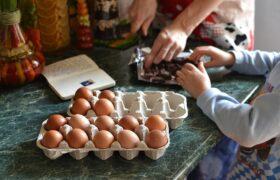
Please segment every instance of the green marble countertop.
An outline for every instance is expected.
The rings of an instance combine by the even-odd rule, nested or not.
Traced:
[[[186,118],[182,126],[170,132],[171,143],[164,156],[157,161],[151,160],[142,153],[136,158],[130,161],[122,159],[116,152],[110,159],[103,161],[96,157],[91,152],[88,157],[78,161],[67,155],[65,155],[56,160],[50,160],[44,156],[43,152],[36,147],[36,140],[42,121],[46,119],[50,113],[65,113],[69,102],[60,100],[49,87],[45,79],[41,76],[38,80],[19,88],[7,89],[0,86],[0,177],[19,178],[87,178],[104,179],[111,178],[115,179],[126,178],[138,178],[167,179],[184,177],[198,162],[207,152],[211,148],[221,139],[222,135],[215,125],[199,110],[193,99],[188,98],[189,117]],[[132,50],[120,51],[100,48],[93,51],[85,53],[94,59],[98,65],[108,73],[116,80],[117,84],[114,89],[126,91],[147,90],[170,90],[185,94],[185,93],[179,86],[163,86],[148,84],[137,81],[135,70],[132,69],[127,66]],[[236,75],[228,75],[221,80],[213,83],[213,86],[218,88],[236,98],[241,102],[246,101],[250,96],[263,81],[262,77],[252,77]],[[77,54],[82,53],[76,50],[71,50],[47,62],[49,63]]]

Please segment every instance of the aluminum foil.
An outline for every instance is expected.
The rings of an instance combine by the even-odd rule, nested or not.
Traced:
[[[176,79],[176,72],[181,69],[182,66],[186,63],[194,63],[190,61],[189,62],[188,58],[192,52],[184,52],[180,53],[177,57],[170,62],[163,61],[159,64],[153,64],[150,69],[145,69],[144,66],[144,60],[146,55],[150,53],[150,48],[136,48],[133,53],[129,65],[136,64],[137,64],[137,68],[138,80],[139,80],[152,83],[160,84],[175,85],[177,84]]]

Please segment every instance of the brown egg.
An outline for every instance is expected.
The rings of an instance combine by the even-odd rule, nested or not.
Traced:
[[[75,128],[77,129],[74,129],[67,134],[66,139],[67,142],[70,147],[75,148],[83,148],[88,141],[89,140],[87,135],[83,130],[79,129]]]
[[[109,115],[108,116],[112,113],[114,112],[114,106],[111,101],[110,101],[106,99],[102,98],[103,99],[100,99],[94,104],[93,109],[97,116],[105,115]]]
[[[75,100],[71,108],[71,113],[73,114],[77,114],[86,115],[88,111],[89,110],[91,109],[91,105],[90,104],[86,99],[80,98],[76,100]]]
[[[71,117],[68,122],[69,125],[73,128],[78,128],[84,130],[85,130],[89,127],[90,123],[88,119],[85,117],[79,114],[78,114],[71,116]]]
[[[130,115],[127,115],[125,116],[119,120],[118,124],[124,128],[125,129],[127,129],[133,131],[139,126],[139,122],[138,121],[135,117]]]
[[[145,123],[145,126],[148,127],[149,131],[156,130],[165,130],[166,126],[166,122],[165,121],[161,116],[157,115],[151,115],[147,120]]]
[[[138,136],[132,131],[128,130],[124,130],[118,133],[120,134],[117,135],[117,139],[121,146],[122,147],[128,149],[132,149],[137,147],[140,142],[140,140]]]
[[[54,148],[58,147],[60,143],[63,139],[63,137],[61,133],[55,130],[49,130],[51,131],[47,131],[44,135],[42,141],[41,139],[41,144],[46,147],[49,148]]]
[[[147,135],[145,139],[145,141],[148,147],[156,149],[160,148],[166,145],[168,141],[168,139],[166,133],[162,131],[158,130],[152,130],[154,131],[150,131]]]
[[[50,116],[49,117],[45,126],[46,129],[49,130],[59,130],[59,128],[67,123],[67,121],[62,115],[56,114],[54,114]]]
[[[111,147],[111,146],[114,141],[114,137],[110,132],[105,130],[100,130],[102,131],[97,132],[93,139],[93,142],[96,148],[103,149],[105,149]]]
[[[103,90],[99,95],[100,100],[102,98],[103,98],[107,99],[111,101],[113,101],[115,97],[115,93],[110,90]]]
[[[93,92],[89,89],[85,87],[82,87],[78,89],[75,94],[74,99],[75,100],[76,100],[80,98],[86,99],[87,101],[91,101],[94,95]]]
[[[95,123],[94,123],[97,128],[101,131],[102,130],[108,130],[108,131],[112,129],[115,125],[115,123],[113,119],[109,116],[105,115],[101,115],[103,116],[99,116],[96,120]]]

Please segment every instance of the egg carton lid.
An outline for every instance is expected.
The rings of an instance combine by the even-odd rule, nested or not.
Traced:
[[[118,118],[122,117],[127,114],[135,116],[137,118],[143,118],[147,117],[151,115],[160,115],[167,120],[171,129],[175,129],[182,124],[184,119],[188,116],[187,99],[186,97],[178,93],[171,91],[143,91],[129,92],[115,91],[116,96],[113,101],[115,109],[113,113],[109,116]],[[95,113],[91,108],[86,115],[88,117],[93,117],[97,115]],[[70,110],[73,104],[74,100],[72,99],[67,112],[68,115],[71,116],[73,115]],[[97,97],[93,97],[92,103],[96,102],[101,91],[95,91]]]
[[[150,158],[155,160],[161,157],[169,146],[170,144],[170,140],[168,123],[166,123],[166,127],[164,131],[166,133],[167,137],[167,144],[160,148],[156,149],[150,148],[146,145],[145,141],[145,137],[139,137],[139,136],[138,132],[137,134],[140,139],[140,143],[139,144],[136,148],[130,149],[122,148],[120,144],[120,143],[115,140],[112,144],[110,148],[104,149],[100,149],[95,147],[94,143],[93,143],[91,139],[95,136],[90,135],[88,130],[87,132],[86,130],[87,136],[88,134],[89,139],[84,148],[77,148],[77,149],[69,147],[68,143],[64,140],[60,142],[59,146],[56,148],[51,149],[44,147],[41,143],[41,141],[44,135],[47,131],[44,127],[47,122],[47,120],[45,120],[42,124],[39,134],[37,138],[36,143],[37,147],[38,147],[43,150],[44,154],[49,158],[51,159],[55,159],[63,155],[63,154],[72,153],[69,155],[73,156],[73,158],[77,159],[81,159],[87,156],[87,153],[92,151],[95,152],[107,152],[109,153],[101,154],[96,154],[99,158],[103,160],[107,159],[113,155],[113,154],[109,152],[116,152],[114,151],[122,152],[126,152],[125,154],[121,154],[124,158],[130,160],[137,156],[139,152],[140,151],[144,151],[146,155]],[[146,135],[149,131],[147,127],[145,128],[139,128],[139,130],[143,132],[142,133]],[[90,127],[93,127],[94,131],[93,133],[96,133],[98,131],[97,127],[91,124]],[[131,152],[134,154],[133,158],[129,157]],[[122,128],[118,130],[121,132]]]

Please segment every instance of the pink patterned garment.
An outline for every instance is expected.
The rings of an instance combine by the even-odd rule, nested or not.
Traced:
[[[253,50],[254,46],[254,16],[255,0],[224,0],[213,13],[212,13],[195,29],[193,33],[199,38],[211,44],[219,46],[226,49],[239,49],[237,48]],[[166,17],[170,18],[174,18],[188,6],[194,0],[160,0],[159,3],[161,8],[160,9],[161,13]]]

